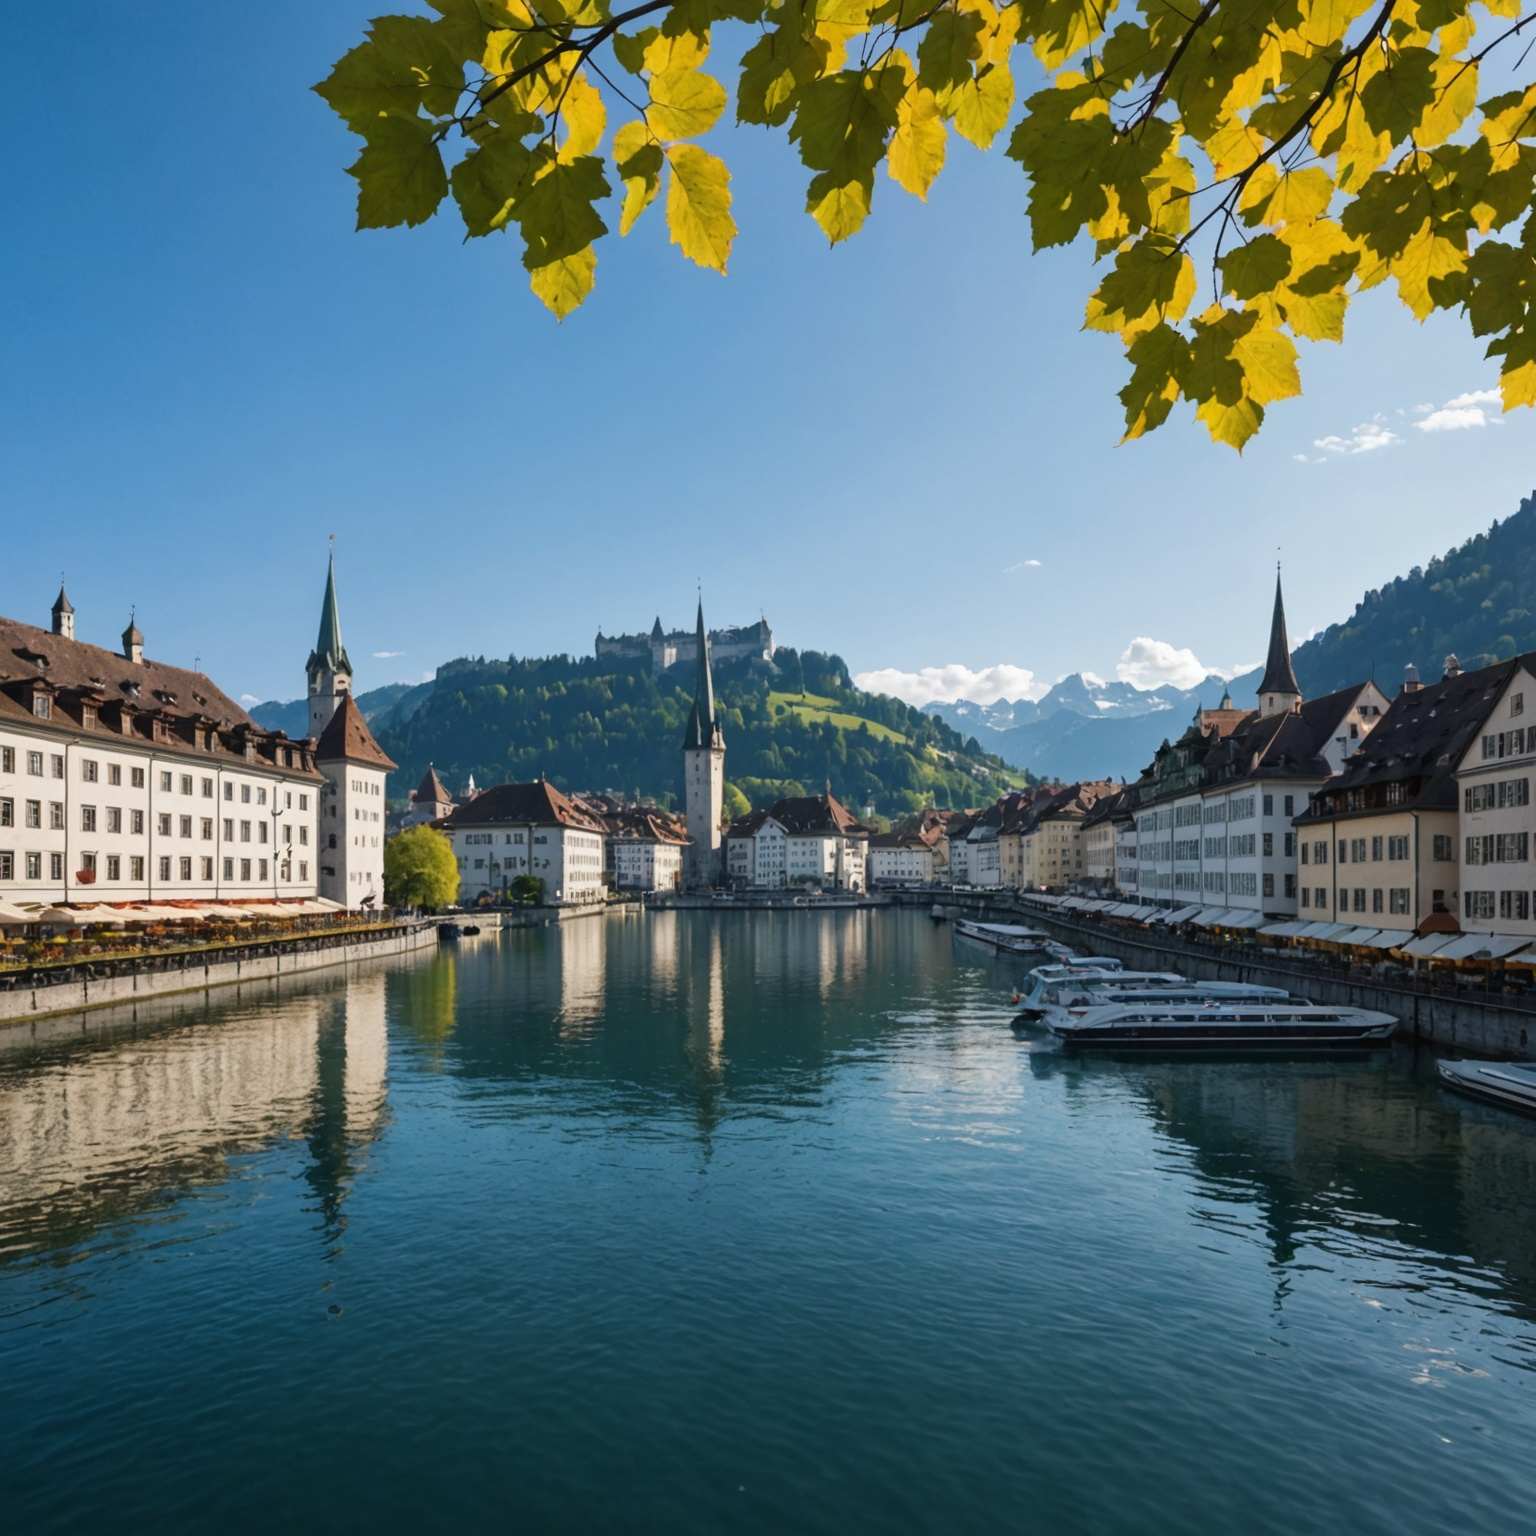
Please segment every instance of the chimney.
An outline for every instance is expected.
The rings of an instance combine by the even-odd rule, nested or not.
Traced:
[[[1444,663],[1444,678],[1448,680],[1461,675],[1463,669],[1456,655],[1452,653],[1446,656]]]
[[[143,664],[143,637],[136,625],[134,613],[131,612],[129,625],[122,634],[122,653],[124,658],[137,665]]]
[[[1422,686],[1417,668],[1414,663],[1410,662],[1405,667],[1404,679],[1401,692],[1408,693],[1418,691]]]

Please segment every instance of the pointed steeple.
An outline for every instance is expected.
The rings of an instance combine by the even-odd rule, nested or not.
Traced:
[[[1269,714],[1292,709],[1300,699],[1301,693],[1292,667],[1283,601],[1280,569],[1277,561],[1276,587],[1269,645],[1264,674],[1258,688],[1262,714]]]
[[[700,599],[696,622],[697,674],[695,698],[683,745],[685,750],[724,748],[723,736],[716,717],[708,644]]]
[[[58,595],[51,610],[52,624],[52,633],[67,639],[74,639],[74,629],[75,611],[66,594],[61,576],[61,584]]]
[[[334,577],[334,548],[331,549],[317,641],[306,668],[311,673],[320,670],[350,674],[352,670],[342,640]]]

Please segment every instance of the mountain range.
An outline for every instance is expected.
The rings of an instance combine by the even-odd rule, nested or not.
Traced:
[[[834,782],[840,793],[897,814],[927,795],[940,804],[976,803],[993,796],[1010,775],[1063,780],[1136,777],[1164,739],[1178,735],[1198,707],[1213,707],[1227,691],[1240,706],[1253,703],[1259,669],[1225,680],[1213,673],[1189,690],[1166,686],[1146,690],[1073,672],[1037,700],[929,704],[922,712],[890,697],[858,691],[838,657],[784,648],[773,662],[720,668],[721,696],[727,711],[728,775],[751,801]],[[360,694],[357,701],[386,750],[402,764],[390,794],[401,799],[431,760],[457,789],[471,771],[481,784],[545,770],[573,788],[633,787],[666,800],[675,795],[681,722],[691,698],[692,672],[683,666],[653,680],[647,666],[552,656],[536,661],[463,659],[443,665],[433,680],[415,685],[396,683]],[[1467,668],[1536,648],[1536,496],[1533,492],[1513,514],[1435,559],[1364,595],[1349,616],[1298,646],[1292,660],[1303,692],[1314,697],[1373,676],[1390,697],[1412,662],[1432,681],[1453,652]],[[262,724],[302,737],[308,728],[305,701],[258,704],[250,713]]]

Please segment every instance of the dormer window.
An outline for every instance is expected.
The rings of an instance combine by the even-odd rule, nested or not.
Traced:
[[[82,727],[93,730],[97,724],[97,710],[94,704],[82,704]]]
[[[45,692],[35,691],[32,700],[32,712],[35,718],[42,720],[51,720],[51,699]]]

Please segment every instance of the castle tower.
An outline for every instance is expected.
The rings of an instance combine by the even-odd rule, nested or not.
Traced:
[[[1258,689],[1261,717],[1293,712],[1301,707],[1302,697],[1291,662],[1278,563],[1270,639],[1265,670]]]
[[[345,695],[351,691],[352,671],[342,640],[334,578],[334,548],[329,563],[317,641],[306,665],[309,702],[309,736],[316,739],[322,736]]]
[[[694,889],[713,887],[720,879],[725,746],[715,707],[707,639],[700,600],[697,618],[697,679],[695,699],[683,743],[686,815],[691,844],[688,851],[687,882]]]

